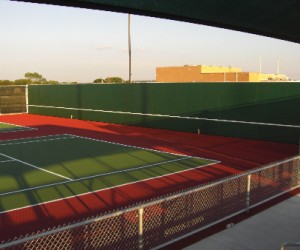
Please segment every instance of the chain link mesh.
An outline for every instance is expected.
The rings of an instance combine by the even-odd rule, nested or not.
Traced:
[[[138,232],[137,225],[138,217],[137,210],[126,212],[102,219],[101,217],[85,225],[72,227],[65,226],[67,229],[54,233],[51,232],[60,230],[56,228],[49,230],[49,235],[44,236],[39,238],[27,241],[21,244],[5,248],[11,250],[32,249],[45,249],[58,250],[65,249],[63,250],[74,249],[78,250],[85,249],[135,249],[138,243],[138,238],[137,234]]]
[[[276,195],[280,194],[284,191],[292,189],[294,187],[299,185],[300,177],[299,179],[300,161],[299,157],[292,160],[284,161],[286,162],[276,164],[276,166],[270,168],[259,170],[252,174],[251,180],[250,203],[252,205],[254,205]]]
[[[2,244],[0,248],[9,249],[24,249],[28,250],[39,249],[133,249],[143,248],[148,249],[161,246],[167,242],[171,242],[183,236],[200,230],[236,214],[245,211],[251,206],[292,189],[300,186],[300,157],[284,161],[237,176],[232,177],[187,191],[135,207],[128,210],[122,211],[90,220],[57,228],[48,229],[43,232],[38,232],[34,235],[19,238],[24,242],[9,242],[10,246]]]
[[[228,181],[193,192],[163,201],[154,205],[145,207],[144,218],[144,244],[146,249],[157,246],[199,229],[223,218],[229,215],[245,209],[246,185],[246,177],[241,178]]]

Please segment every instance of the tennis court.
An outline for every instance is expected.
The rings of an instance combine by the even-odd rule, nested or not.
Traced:
[[[115,143],[68,134],[60,134],[21,139],[5,140],[0,143],[0,162],[1,172],[0,181],[2,184],[0,188],[1,204],[1,213],[20,208],[75,196],[126,184],[138,182],[206,166],[217,163],[216,161],[195,157],[152,150]]]
[[[297,145],[275,143],[170,131],[72,119],[29,114],[1,115],[1,123],[17,127],[32,128],[25,131],[13,131],[0,134],[0,166],[1,170],[0,181],[0,242],[6,242],[23,235],[34,234],[47,228],[52,228],[78,221],[84,221],[88,218],[127,209],[159,199],[163,199],[213,182],[259,166],[295,155],[298,151]],[[215,190],[211,193],[205,193],[201,199],[196,195],[194,200],[178,198],[180,204],[166,208],[166,204],[145,210],[147,221],[155,220],[170,215],[173,219],[173,212],[188,216],[186,202],[195,202],[194,208],[212,206],[219,204],[221,210],[229,213],[223,202],[218,203],[220,191]],[[227,199],[235,194],[239,195],[240,188],[232,184],[222,189]],[[136,216],[129,212],[128,216],[117,216],[116,221],[127,224],[136,221]],[[117,231],[128,227],[119,224],[114,226]],[[240,203],[234,202],[234,208],[239,209],[238,204],[244,204],[244,198]],[[154,210],[152,216],[147,214]],[[110,225],[99,228],[110,228]],[[245,196],[242,190],[241,197]]]

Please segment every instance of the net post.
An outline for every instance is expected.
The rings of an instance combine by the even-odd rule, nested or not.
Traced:
[[[251,184],[251,174],[250,174],[248,175],[247,176],[247,181],[246,196],[246,209],[247,213],[249,213],[250,207],[250,200]]]
[[[140,208],[139,206],[138,213],[138,249],[143,249],[144,245],[143,242],[143,216],[144,210],[142,206]]]

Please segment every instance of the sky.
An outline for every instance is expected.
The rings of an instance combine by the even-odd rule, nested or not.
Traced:
[[[12,2],[8,0],[0,0],[0,80],[14,80],[22,78],[26,72],[37,72],[42,75],[48,80],[56,80],[62,82],[74,82],[90,83],[96,79],[117,76],[128,80],[128,59],[127,14],[123,14],[104,11],[17,2]],[[191,65],[209,65],[238,67],[245,71],[259,72],[259,58],[261,57],[263,73],[277,73],[277,58],[279,58],[280,66],[280,72],[295,80],[300,80],[300,44],[280,40],[251,34],[189,23],[135,15],[131,15],[132,69],[132,80],[155,80],[156,67]]]

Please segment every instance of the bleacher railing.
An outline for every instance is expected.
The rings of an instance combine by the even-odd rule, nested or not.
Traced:
[[[212,226],[236,215],[247,212],[254,207],[292,190],[300,187],[300,156],[291,158],[250,171],[188,190],[182,191],[167,197],[163,197],[116,212],[87,219],[78,223],[59,226],[51,229],[47,229],[25,237],[20,237],[12,241],[2,242],[0,249],[153,249],[157,249]]]

